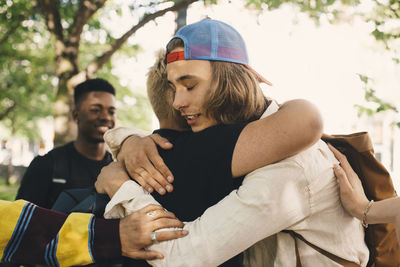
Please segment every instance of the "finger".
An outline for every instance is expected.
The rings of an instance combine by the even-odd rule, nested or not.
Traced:
[[[162,241],[166,241],[174,239],[181,238],[187,235],[189,231],[185,230],[174,230],[172,231],[160,231],[156,233],[157,241],[161,242]]]
[[[361,185],[361,181],[358,176],[351,167],[350,164],[346,163],[348,164],[343,164],[341,168],[345,174],[348,181],[351,185],[353,189]]]
[[[164,138],[157,134],[153,134],[149,136],[154,142],[155,143],[159,146],[164,149],[171,149],[173,147],[172,143],[170,143],[168,139]]]
[[[153,211],[162,211],[165,209],[160,205],[154,204],[150,204],[146,206],[139,210],[137,211],[145,214],[146,214]]]
[[[153,260],[158,259],[162,259],[165,257],[160,253],[155,251],[149,250],[138,250],[140,251],[135,251],[127,254],[126,256],[127,256],[134,259]]]
[[[158,211],[152,211],[146,214],[153,218],[153,220],[156,220],[162,218],[166,218],[177,219],[174,213],[164,210]]]
[[[333,153],[336,158],[340,161],[340,159],[343,159],[345,157],[344,154],[343,154],[333,146],[329,143],[327,143],[327,144],[329,148]]]
[[[161,219],[154,220],[152,223],[152,225],[153,231],[164,228],[183,228],[184,224],[180,221],[178,219],[164,218],[159,218]]]
[[[152,193],[154,190],[154,188],[144,180],[140,174],[135,173],[132,177],[136,182],[142,186],[142,188],[144,188],[148,193]]]
[[[350,182],[349,181],[347,176],[343,169],[338,165],[335,165],[334,167],[334,171],[335,175],[337,178],[340,188],[341,191],[343,192],[347,191],[351,191],[353,188]]]
[[[132,177],[136,174],[135,169],[135,165],[132,158],[130,158],[123,161],[123,162],[126,170],[129,176]]]
[[[158,180],[150,174],[149,170],[153,171],[151,172],[153,173],[157,172],[154,168],[154,166],[149,162],[145,164],[145,165],[140,173],[140,175],[148,185],[149,185],[156,190],[159,194],[163,195],[166,193],[166,189],[160,184]],[[158,173],[158,176],[156,176],[158,179],[163,180],[164,180],[161,175],[161,174]]]
[[[152,163],[156,170],[160,173],[164,180],[165,178],[167,182],[168,183],[172,183],[174,179],[172,172],[169,169],[166,165],[163,159],[157,154],[158,155],[152,155],[150,158],[151,163]],[[169,191],[170,192],[173,190]]]
[[[145,179],[146,183],[150,184],[153,188],[157,190],[161,195],[165,194],[166,191],[170,192],[172,188],[172,186],[163,176],[154,166],[151,161],[150,162],[152,156],[148,155],[149,158],[146,158],[143,163],[143,167],[144,171],[141,175]],[[157,153],[159,152],[154,152]],[[157,155],[159,158],[158,154]]]
[[[98,180],[95,182],[95,189],[97,193],[104,193],[102,189],[101,185]]]
[[[329,149],[333,152],[334,156],[338,159],[343,168],[347,175],[349,171],[350,173],[350,168],[352,172],[353,171],[348,161],[346,156],[330,144],[328,142],[328,145]]]
[[[152,164],[150,169],[146,169],[148,173],[149,177],[149,179],[153,179],[164,188],[167,192],[171,192],[173,191],[173,187],[166,178],[157,170],[153,164]],[[170,182],[174,180],[170,178]],[[151,158],[150,160],[152,160]]]

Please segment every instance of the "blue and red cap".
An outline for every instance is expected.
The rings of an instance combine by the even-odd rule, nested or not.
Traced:
[[[244,65],[254,73],[260,82],[263,82],[271,86],[272,84],[248,65],[248,57],[245,43],[241,35],[231,26],[221,21],[206,18],[196,23],[190,24],[183,27],[176,33],[172,39],[177,38],[181,39],[184,44],[184,51],[168,53],[166,59],[167,64],[179,60],[199,60],[220,61],[236,63]]]

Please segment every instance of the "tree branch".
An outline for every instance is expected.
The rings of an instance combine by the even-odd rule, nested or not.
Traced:
[[[0,45],[1,45],[8,41],[8,39],[20,26],[22,22],[23,21],[31,14],[26,13],[18,16],[17,20],[15,21],[13,25],[11,25],[7,32],[4,34],[0,40]]]
[[[114,42],[109,50],[105,51],[105,53],[97,58],[93,62],[89,64],[86,70],[87,76],[90,77],[100,69],[111,57],[128,39],[132,35],[139,29],[149,22],[165,14],[170,11],[177,11],[188,6],[193,3],[200,0],[182,0],[171,7],[161,10],[151,14],[145,14],[139,22],[139,23],[134,26],[121,37]]]
[[[73,45],[78,45],[79,43],[81,34],[84,26],[93,14],[102,7],[103,7],[105,3],[108,0],[81,0],[79,6],[77,13],[76,13],[72,24],[69,30],[68,42]]]
[[[4,112],[0,114],[0,121],[4,119],[16,106],[16,105],[15,101],[12,105],[7,108]]]
[[[38,0],[38,4],[42,14],[45,16],[46,22],[47,27],[50,32],[51,33],[55,35],[56,39],[64,43],[63,30],[61,23],[61,16],[59,12],[59,2],[56,0]]]

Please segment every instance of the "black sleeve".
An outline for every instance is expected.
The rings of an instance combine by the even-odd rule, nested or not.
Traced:
[[[48,154],[44,156],[38,156],[33,159],[26,171],[22,179],[20,187],[17,194],[16,199],[23,199],[31,202],[39,206],[46,208],[51,208],[49,203],[46,202],[50,188],[53,169],[53,161],[51,156]]]

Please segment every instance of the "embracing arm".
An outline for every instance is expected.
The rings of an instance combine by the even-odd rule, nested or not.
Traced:
[[[155,189],[159,194],[164,194],[173,190],[172,181],[173,183],[173,175],[164,162],[158,153],[157,149],[157,145],[164,149],[168,149],[172,148],[172,144],[166,139],[156,134],[151,134],[139,129],[123,127],[108,130],[103,137],[112,154],[114,159],[122,163],[129,174],[133,178],[145,188],[150,194]]]
[[[121,256],[121,246],[119,234],[119,220],[108,220],[96,219],[92,214],[74,213],[68,215],[39,207],[31,203],[21,200],[10,202],[0,200],[0,256],[2,262],[21,263],[31,263],[46,264],[53,267],[56,262],[61,266],[84,265],[92,263],[98,260],[112,259]]]
[[[207,209],[202,216],[192,222],[186,223],[184,227],[189,233],[186,237],[156,244],[148,248],[161,252],[165,257],[160,260],[148,261],[153,266],[190,266],[194,267],[211,266],[217,266],[228,260],[258,241],[283,229],[307,216],[309,211],[308,201],[303,190],[295,180],[303,174],[303,169],[293,162],[281,162],[267,166],[248,175],[239,189],[232,192],[217,204]],[[152,196],[145,192],[139,185],[132,181],[127,181],[115,194],[111,201],[111,205],[107,207],[105,216],[117,217],[124,216],[149,203],[156,203]],[[288,202],[295,202],[297,205],[283,205]],[[160,239],[163,232],[157,232],[157,239]],[[282,195],[282,188],[285,188],[286,194]]]
[[[118,259],[121,255],[137,259],[154,259],[164,257],[161,253],[142,249],[151,244],[150,235],[154,230],[166,227],[182,227],[183,225],[173,214],[166,212],[158,205],[149,205],[120,220],[106,220],[98,218],[91,214],[83,213],[73,213],[69,215],[39,207],[29,202],[21,200],[11,202],[0,200],[0,258],[3,263],[36,264],[45,264],[49,266],[68,266],[85,265],[100,261]],[[184,236],[184,231],[168,231],[159,240],[167,240]],[[150,218],[147,214],[151,212],[158,212],[158,216]]]
[[[278,111],[269,116],[253,122],[249,124],[245,127],[240,135],[235,147],[232,160],[232,173],[234,177],[242,176],[256,169],[294,155],[315,143],[321,137],[323,125],[321,116],[315,106],[306,100],[291,100],[283,104]],[[271,105],[276,104],[273,101]]]

